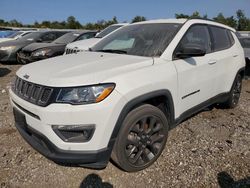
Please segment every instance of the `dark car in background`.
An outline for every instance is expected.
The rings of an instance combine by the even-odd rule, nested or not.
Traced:
[[[95,37],[97,31],[72,31],[74,32],[67,33],[50,43],[33,43],[25,47],[17,54],[17,58],[19,62],[24,64],[29,63],[40,60],[61,55],[63,55],[65,48],[67,44],[72,42],[81,40],[88,39]]]
[[[29,34],[28,34],[21,38],[13,41],[8,41],[0,43],[0,62],[16,62],[17,60],[17,53],[24,47],[32,43],[37,42],[41,43],[44,42],[48,43],[53,41],[63,35],[69,31],[37,31]]]
[[[239,38],[242,46],[244,50],[246,62],[246,67],[245,72],[246,78],[250,78],[250,37],[241,37]]]

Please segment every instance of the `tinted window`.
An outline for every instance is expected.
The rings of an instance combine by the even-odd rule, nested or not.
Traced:
[[[209,32],[207,26],[201,25],[196,25],[194,26],[193,26],[189,29],[180,42],[178,48],[180,48],[184,45],[198,45],[204,47],[207,53],[211,52],[211,45]]]
[[[151,57],[160,56],[165,50],[179,29],[182,24],[166,23],[154,23],[150,24],[137,24],[124,27],[106,37],[96,44],[92,49],[94,51],[100,51],[112,53],[122,53],[130,55],[144,56]]]
[[[211,31],[213,39],[213,47],[214,51],[224,50],[225,49],[230,48],[231,44],[229,37],[227,33],[227,30],[223,28],[211,26]]]
[[[72,33],[67,33],[60,37],[55,40],[54,43],[63,44],[67,44],[73,42],[76,38],[80,36],[80,35],[79,33],[71,32]]]
[[[41,32],[32,32],[34,33],[30,33],[21,38],[23,40],[28,40],[32,41],[37,39],[40,38],[43,33]]]
[[[235,41],[231,32],[232,31],[227,30],[228,35],[230,40],[231,46],[235,43]]]
[[[77,41],[82,40],[89,39],[95,37],[96,33],[94,32],[90,32],[92,33],[86,33],[82,35],[78,38],[77,37]]]
[[[42,36],[42,41],[49,42],[53,41],[54,40],[58,37],[56,33],[46,33],[46,34]]]

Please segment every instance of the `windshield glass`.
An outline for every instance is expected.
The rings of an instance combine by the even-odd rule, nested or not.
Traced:
[[[73,42],[76,38],[80,36],[80,34],[78,33],[73,32],[65,34],[54,41],[53,43],[62,44],[67,44]]]
[[[152,23],[150,24],[139,24],[127,26],[112,34],[107,37],[95,45],[91,50],[94,51],[98,51],[112,53],[121,53],[131,55],[143,56],[150,57],[154,57],[159,56],[163,53],[170,42],[180,28],[181,24],[167,23]]]
[[[250,48],[250,37],[248,38],[244,38],[240,39],[241,44],[243,48]]]
[[[21,38],[23,40],[27,40],[32,41],[37,39],[41,36],[42,32],[32,32],[34,33],[30,33],[26,35]]]
[[[9,31],[0,31],[0,38],[4,38],[7,37],[7,38],[14,33],[18,32],[16,31],[11,31],[7,30]]]
[[[17,32],[9,36],[9,38],[14,38],[19,35],[23,33],[24,32],[18,31],[20,32]]]
[[[106,28],[95,37],[97,38],[103,38],[104,37],[115,30],[121,27],[123,25],[112,25],[114,26],[110,26]]]

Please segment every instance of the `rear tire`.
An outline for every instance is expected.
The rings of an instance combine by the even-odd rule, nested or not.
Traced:
[[[164,113],[160,109],[156,107],[151,105],[146,104],[136,108],[128,113],[122,124],[121,129],[117,138],[112,154],[112,160],[122,169],[128,172],[133,172],[142,170],[146,168],[155,162],[162,152],[166,144],[169,127],[168,121]]]
[[[242,77],[239,73],[236,77],[230,92],[229,94],[229,98],[226,100],[228,101],[226,101],[221,104],[220,104],[222,108],[224,108],[231,109],[236,107],[239,101],[242,87]]]

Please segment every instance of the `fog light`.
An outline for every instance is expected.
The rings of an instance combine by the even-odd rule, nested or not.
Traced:
[[[95,125],[53,125],[52,128],[54,131],[63,141],[68,142],[85,142],[89,141],[92,137],[95,130]]]

